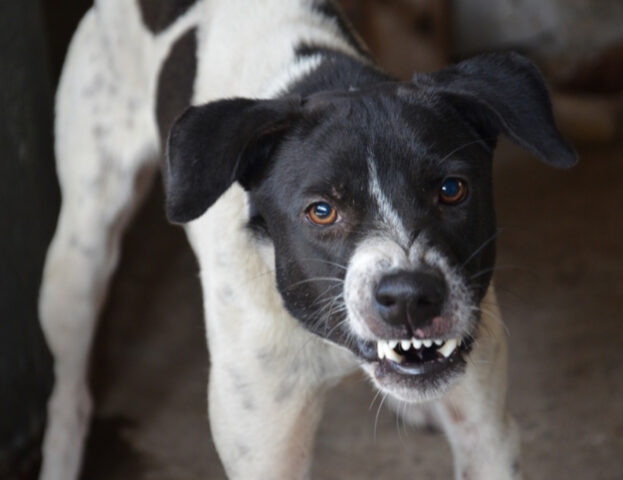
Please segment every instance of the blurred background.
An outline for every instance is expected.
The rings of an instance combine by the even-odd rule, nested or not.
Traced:
[[[511,349],[509,407],[521,426],[524,476],[529,479],[583,479],[616,480],[623,478],[623,222],[620,205],[623,197],[623,3],[619,0],[341,0],[342,7],[381,65],[400,78],[409,79],[414,71],[430,71],[485,50],[515,50],[535,60],[549,81],[558,125],[580,153],[581,164],[568,171],[555,171],[506,141],[501,142],[495,158],[495,187],[499,226],[497,286]],[[197,266],[181,230],[166,224],[159,185],[147,200],[125,238],[123,255],[99,328],[91,371],[97,407],[86,455],[83,479],[137,479],[184,480],[225,478],[209,435],[205,401],[209,364],[205,344]],[[60,200],[54,172],[51,138],[53,94],[71,33],[90,4],[90,0],[0,1],[0,176],[0,197],[5,219],[0,248],[0,479],[36,479],[46,399],[51,385],[51,361],[37,323],[36,300],[44,254],[54,228]],[[452,478],[451,453],[441,433],[410,430],[383,407],[362,377],[355,376],[331,393],[317,440],[313,479]]]

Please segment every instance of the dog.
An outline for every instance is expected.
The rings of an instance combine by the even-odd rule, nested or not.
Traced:
[[[120,236],[162,164],[168,219],[183,225],[199,263],[211,364],[208,401],[212,436],[229,479],[299,479],[308,477],[312,446],[326,391],[356,369],[362,369],[409,423],[432,422],[444,430],[453,449],[456,479],[520,479],[518,432],[506,409],[506,346],[492,284],[497,233],[492,194],[492,156],[499,134],[506,135],[549,165],[566,169],[577,159],[555,126],[547,89],[536,67],[515,53],[484,54],[430,74],[416,74],[410,82],[398,81],[382,71],[330,0],[180,0],[176,2],[139,0],[98,0],[81,22],[70,45],[56,99],[55,146],[62,202],[57,228],[46,258],[40,297],[40,321],[55,362],[55,383],[49,403],[40,479],[76,480],[92,407],[86,379],[94,326],[119,256]]]

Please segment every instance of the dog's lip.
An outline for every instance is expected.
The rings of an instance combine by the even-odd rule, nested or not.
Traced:
[[[377,342],[376,341],[372,341],[361,339],[357,339],[357,346],[359,351],[359,355],[365,360],[370,362],[374,361],[378,359],[376,346]]]

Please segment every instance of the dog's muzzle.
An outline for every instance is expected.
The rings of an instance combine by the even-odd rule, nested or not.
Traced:
[[[415,259],[406,257],[404,250],[396,248],[389,241],[364,246],[353,256],[345,283],[345,295],[351,331],[357,339],[357,352],[366,362],[365,368],[379,386],[394,393],[398,390],[397,396],[409,400],[431,397],[465,369],[465,357],[471,348],[477,310],[462,279],[441,254],[430,248],[422,249]]]
[[[444,370],[460,359],[461,355],[471,345],[471,340],[452,336],[452,322],[443,316],[448,294],[448,288],[442,276],[434,272],[426,270],[407,271],[407,269],[383,275],[374,288],[373,300],[375,312],[366,318],[369,328],[380,337],[376,342],[359,342],[366,359],[379,362],[397,373],[405,375],[430,375]]]

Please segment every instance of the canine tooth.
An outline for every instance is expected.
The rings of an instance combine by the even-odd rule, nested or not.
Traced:
[[[412,338],[411,341],[415,349],[420,349],[422,345],[422,342],[418,339]]]
[[[422,342],[424,346],[425,347],[427,348],[432,346],[432,340],[428,339],[424,340]]]
[[[377,344],[377,350],[378,358],[382,360],[385,356],[385,352],[384,343],[383,341],[378,341]]]
[[[385,351],[385,355],[388,359],[393,361],[396,363],[401,363],[403,359],[403,357],[392,349],[387,348]]]
[[[393,349],[398,345],[399,341],[397,340],[390,340],[387,342],[389,349]]]
[[[447,340],[443,346],[436,351],[440,352],[446,358],[450,356],[456,348],[458,343],[457,339],[449,339],[451,340]]]
[[[434,342],[437,346],[439,346],[443,345],[444,341],[440,339],[435,339]]]
[[[411,341],[409,340],[401,340],[401,342],[400,342],[402,350],[406,351],[410,349],[411,345]]]

